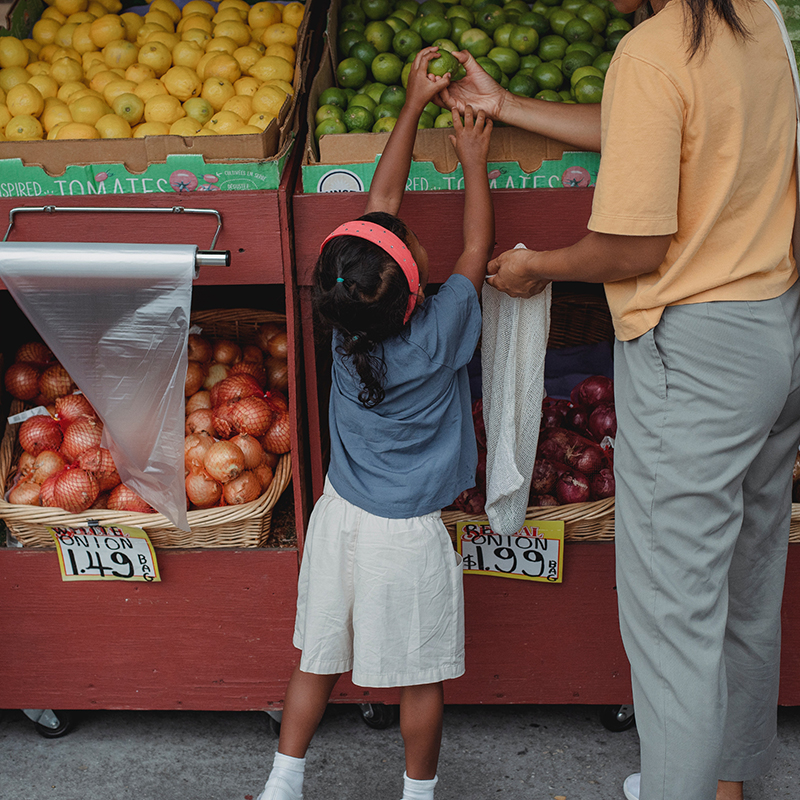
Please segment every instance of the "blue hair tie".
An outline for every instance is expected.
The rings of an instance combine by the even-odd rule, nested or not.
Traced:
[[[336,282],[338,283],[342,283],[344,282],[344,278],[342,277],[337,277]]]
[[[357,335],[353,335],[352,337],[352,341],[354,342],[358,341],[360,337]]]

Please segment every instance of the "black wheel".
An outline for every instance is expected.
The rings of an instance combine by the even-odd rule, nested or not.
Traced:
[[[45,738],[58,738],[67,734],[72,728],[74,723],[72,713],[68,711],[52,711],[53,715],[55,716],[58,723],[56,727],[51,727],[35,721],[34,726],[37,733]]]
[[[632,727],[635,723],[635,719],[634,710],[632,705],[609,705],[602,707],[600,714],[600,723],[608,730],[614,732],[622,732]]]
[[[358,706],[363,720],[368,726],[374,729],[386,729],[394,723],[397,718],[397,711],[395,706],[382,704],[364,704]]]

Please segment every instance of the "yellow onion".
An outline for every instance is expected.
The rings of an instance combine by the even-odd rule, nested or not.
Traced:
[[[198,509],[203,509],[212,507],[218,504],[222,495],[223,488],[221,483],[212,478],[206,471],[201,469],[190,473],[185,480],[186,494],[191,504]]]
[[[238,505],[254,501],[261,495],[262,491],[261,483],[259,479],[252,471],[246,470],[236,477],[223,485],[223,494],[226,504],[231,505]]]
[[[205,469],[211,477],[223,484],[241,474],[244,470],[244,454],[237,446],[226,440],[222,440],[214,443],[207,451],[203,461]]]
[[[41,506],[40,495],[41,486],[32,480],[25,480],[17,484],[10,492],[8,498],[8,502],[12,504],[30,505],[37,506]]]

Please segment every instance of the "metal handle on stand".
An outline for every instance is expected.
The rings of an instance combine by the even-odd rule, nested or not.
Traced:
[[[222,220],[220,212],[214,209],[188,209],[181,206],[174,206],[170,208],[122,207],[61,207],[49,205],[40,207],[20,207],[12,208],[9,212],[9,226],[2,241],[6,242],[12,230],[16,214],[26,212],[35,212],[52,214],[56,212],[149,213],[198,214],[207,214],[214,215],[217,220],[217,227],[212,240],[210,250],[198,250],[195,257],[195,278],[200,266],[217,267],[230,266],[231,259],[229,250],[214,250],[222,225]]]

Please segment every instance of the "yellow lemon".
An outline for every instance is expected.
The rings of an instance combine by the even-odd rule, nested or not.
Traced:
[[[254,134],[261,134],[264,132],[260,127],[253,125],[246,124],[231,132],[233,135]]]
[[[0,105],[0,128],[4,128],[12,116],[5,105]]]
[[[87,11],[78,12],[68,16],[65,21],[68,23],[76,23],[79,25],[88,22],[92,22],[96,17],[92,14]]]
[[[90,66],[84,69],[84,76],[83,80],[91,84],[91,82],[97,74],[108,71],[108,70],[104,62],[100,63],[93,61]]]
[[[54,40],[54,43],[61,47],[69,48],[72,47],[73,35],[78,26],[78,23],[64,23],[59,29]]]
[[[204,81],[201,93],[201,98],[207,99],[216,112],[220,110],[226,101],[235,95],[235,90],[231,82],[223,78],[209,78]]]
[[[176,32],[182,33],[190,29],[200,29],[212,35],[213,25],[210,18],[201,14],[189,14],[188,16],[184,16],[175,28]]]
[[[93,75],[89,82],[89,87],[102,95],[104,90],[107,85],[119,79],[118,75],[110,70],[106,69],[101,69],[100,71]]]
[[[184,102],[183,107],[188,117],[196,121],[200,127],[206,123],[214,115],[214,108],[207,99],[200,97],[194,97]]]
[[[189,0],[189,2],[184,5],[182,11],[182,17],[185,18],[192,15],[197,14],[208,17],[209,21],[218,11],[209,3],[204,0]]]
[[[149,42],[142,46],[138,54],[138,62],[146,65],[152,67],[157,78],[163,75],[170,67],[172,63],[171,51],[164,45],[158,42]]]
[[[100,4],[112,13],[117,13],[123,8],[121,0],[98,0]]]
[[[295,47],[297,40],[297,29],[286,23],[281,22],[270,26],[266,29],[261,39],[262,43],[268,47],[271,44],[280,43]]]
[[[203,127],[213,130],[217,133],[222,134],[229,134],[246,123],[238,114],[231,111],[219,110]]]
[[[244,14],[248,14],[250,7],[248,3],[243,0],[221,0],[218,4],[218,11],[222,11],[231,8],[236,9]]]
[[[12,87],[20,83],[27,83],[31,76],[24,67],[7,67],[0,70],[0,89],[7,93]]]
[[[28,73],[32,76],[36,76],[49,75],[50,66],[47,62],[41,61],[32,61],[25,68]]]
[[[34,140],[43,139],[44,131],[40,122],[35,116],[29,115],[18,115],[12,117],[6,124],[4,132],[7,140],[11,141]]]
[[[163,44],[171,51],[181,40],[177,34],[162,30],[148,34],[145,43],[155,42],[159,42]]]
[[[168,91],[171,95],[177,98],[182,102],[192,97],[199,96],[202,88],[202,82],[197,74],[193,69],[183,66],[173,66],[163,75],[162,80]]]
[[[180,41],[172,50],[172,56],[173,66],[180,66],[187,67],[193,70],[195,69],[204,52],[200,45],[192,41]]]
[[[72,122],[72,117],[68,107],[65,103],[58,101],[58,104],[53,104],[45,108],[40,117],[40,121],[45,131],[49,133],[57,124],[61,123]]]
[[[298,2],[288,2],[282,9],[282,22],[289,24],[296,28],[299,28],[303,20],[305,12],[305,4]]]
[[[125,24],[126,32],[126,38],[130,41],[135,43],[139,29],[144,25],[144,21],[142,17],[134,12],[125,12],[119,16]]]
[[[232,39],[239,46],[243,46],[249,43],[251,37],[249,28],[244,22],[240,21],[229,20],[218,23],[214,28],[213,33],[214,37],[226,37]]]
[[[85,73],[92,67],[99,66],[106,68],[105,59],[101,52],[96,50],[93,50],[82,55],[81,63]]]
[[[277,56],[283,58],[293,65],[296,63],[296,50],[288,45],[280,43],[275,43],[266,47],[264,54],[270,56]]]
[[[80,98],[91,97],[101,100],[103,100],[102,94],[84,85],[81,89],[77,90],[71,94],[67,102],[70,103]]]
[[[90,0],[89,4],[86,10],[87,12],[92,14],[96,19],[101,17],[108,13],[108,9],[101,3],[94,0]]]
[[[178,120],[171,125],[169,131],[169,135],[176,135],[186,137],[191,137],[197,134],[202,128],[199,122],[189,116],[186,116]]]
[[[209,53],[206,53],[201,57],[196,66],[195,70],[203,81],[206,77],[205,72],[205,68],[209,61],[219,53],[213,51]]]
[[[42,46],[43,45],[30,38],[21,40],[30,53],[32,58],[38,58]],[[30,56],[29,59],[30,62]]]
[[[222,111],[231,111],[240,116],[243,122],[251,117],[254,112],[252,98],[244,95],[236,95],[223,103]]]
[[[39,60],[47,61],[48,62],[52,62],[52,56],[59,48],[54,42],[42,46],[42,47],[39,53]]]
[[[84,83],[76,81],[69,81],[60,85],[57,95],[57,98],[65,102],[68,102],[71,95],[78,91],[85,89],[87,87]]]
[[[137,84],[132,81],[127,80],[123,78],[111,81],[104,86],[102,93],[103,98],[109,105],[113,107],[113,101],[119,96],[125,94],[133,94]]]
[[[55,98],[57,94],[59,86],[57,82],[49,75],[36,75],[31,77],[28,83],[37,88],[45,101],[48,98]]]
[[[274,86],[280,89],[284,92],[291,97],[295,93],[292,85],[286,81],[279,79],[271,79],[266,81],[265,81],[263,85]]]
[[[158,32],[167,32],[162,26],[152,23],[145,23],[138,29],[135,41],[135,44],[140,47],[144,45],[152,34]]]
[[[168,124],[161,122],[145,122],[140,124],[133,129],[133,138],[142,138],[153,135],[168,135],[170,128]]]
[[[113,41],[126,38],[125,23],[119,15],[109,13],[102,16],[90,23],[90,37],[97,48],[101,50],[108,44]]]
[[[52,4],[58,11],[67,17],[72,14],[84,11],[88,8],[89,0],[55,0]]]
[[[76,61],[70,58],[65,57],[55,60],[51,65],[50,72],[50,76],[61,85],[67,82],[79,81],[83,78],[84,74],[82,65]]]
[[[192,28],[183,31],[181,34],[181,40],[195,42],[205,51],[205,45],[212,37],[210,33],[199,28]]]
[[[59,25],[64,24],[67,20],[67,16],[60,12],[54,6],[50,6],[45,8],[40,17],[40,19],[52,19],[58,22]]]
[[[240,72],[246,74],[251,66],[261,57],[261,53],[254,48],[248,45],[237,49],[232,55],[236,60],[240,68]]]
[[[263,81],[271,79],[280,79],[291,83],[294,75],[294,66],[285,59],[278,56],[270,56],[264,55],[254,64],[250,68],[250,74],[258,79]]]
[[[152,0],[149,7],[151,11],[158,10],[167,14],[175,25],[180,20],[182,15],[181,10],[173,0]]]
[[[247,12],[242,11],[239,9],[227,7],[217,12],[211,20],[214,26],[226,21],[247,22]]]
[[[151,78],[143,81],[136,86],[134,93],[142,99],[146,103],[148,99],[156,95],[168,94],[166,87],[159,78]]]
[[[217,37],[215,36],[206,42],[205,49],[206,53],[211,52],[232,54],[236,50],[238,46],[236,42],[228,37]]]
[[[23,84],[19,84],[11,88],[8,92],[6,98],[6,105],[9,111],[12,116],[22,116],[27,115],[38,117],[42,112],[44,108],[44,98],[37,88],[29,82]]]
[[[248,119],[248,126],[254,126],[264,131],[272,121],[277,118],[274,115],[262,113],[255,113]]]
[[[262,82],[251,76],[245,76],[234,82],[234,88],[237,95],[242,95],[252,97],[260,86],[262,85]]]
[[[169,94],[163,95],[154,95],[145,102],[144,115],[145,122],[162,122],[169,125],[186,115],[179,99]]]
[[[258,89],[252,98],[252,105],[254,112],[271,114],[277,117],[288,95],[276,86],[264,85]]]
[[[258,2],[249,9],[248,16],[248,22],[251,28],[265,28],[282,21],[282,13],[280,7],[276,4],[272,2]]]
[[[68,123],[66,122],[60,122],[47,132],[46,140],[53,140],[58,138],[58,134],[61,129]]]
[[[116,96],[110,104],[115,114],[121,117],[132,126],[137,124],[143,119],[144,113],[144,100],[132,92]]]
[[[59,127],[55,138],[59,140],[72,139],[100,139],[100,134],[94,126],[86,123],[74,122],[65,123]]]
[[[17,67],[25,67],[30,59],[30,52],[25,46],[20,39],[12,36],[4,36],[0,38],[0,68]]]
[[[101,51],[104,57],[105,64],[109,68],[118,68],[125,69],[132,64],[137,62],[139,49],[134,43],[130,42],[126,39],[120,39],[109,43]]]
[[[33,26],[31,33],[32,38],[41,45],[48,44],[54,42],[57,34],[61,26],[56,20],[45,18],[40,18]]]
[[[256,50],[263,55],[266,50],[266,46],[261,42],[261,38],[263,35],[263,30],[259,30],[257,31],[253,31],[254,35],[250,42],[249,46]]]
[[[233,56],[226,53],[218,53],[208,60],[204,66],[204,78],[224,78],[232,84],[241,77],[241,69],[239,63]]]
[[[98,131],[101,138],[107,139],[132,138],[131,125],[121,117],[113,113],[102,116],[95,124],[95,127]]]
[[[145,80],[155,78],[155,71],[150,67],[144,64],[138,62],[133,64],[125,70],[125,79],[130,80],[137,84],[141,83]]]
[[[163,11],[157,9],[148,11],[144,16],[145,24],[155,24],[159,25],[169,32],[174,32],[175,28],[175,23],[169,15]]]
[[[76,51],[82,55],[91,52],[97,51],[97,47],[91,37],[91,22],[85,22],[78,25],[73,34],[72,42],[72,46]]]
[[[76,99],[71,99],[68,106],[74,122],[82,123],[93,125],[103,116],[113,112],[109,105],[101,98],[91,95],[87,95]]]
[[[59,59],[68,58],[80,64],[82,61],[82,55],[73,48],[70,47],[66,48],[57,46],[53,51],[50,60],[52,64]]]

